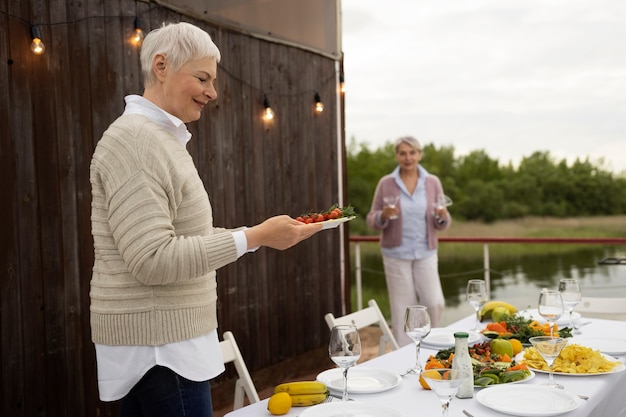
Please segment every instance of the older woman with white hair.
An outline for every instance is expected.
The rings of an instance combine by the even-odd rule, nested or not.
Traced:
[[[445,305],[445,301],[439,276],[437,251],[438,245],[437,231],[445,229],[451,225],[451,218],[446,208],[435,207],[436,197],[445,195],[439,177],[429,173],[419,164],[423,155],[422,147],[416,138],[409,136],[398,138],[395,144],[395,155],[398,166],[390,173],[381,178],[376,188],[371,207],[366,219],[368,226],[373,229],[381,231],[381,248],[386,281],[390,301],[393,333],[399,344],[405,345],[413,342],[404,334],[404,318],[406,307],[410,305],[421,304],[426,306],[431,318],[432,327],[438,327]],[[385,203],[385,197],[395,200],[392,204]]]
[[[184,124],[199,119],[206,103],[217,98],[215,83],[220,53],[207,32],[189,23],[167,24],[149,33],[143,42],[140,57],[144,81],[144,95],[127,95],[124,113],[111,124],[98,143],[91,162],[90,175],[92,190],[92,230],[95,258],[90,290],[92,339],[95,344],[100,398],[104,401],[121,400],[121,416],[212,417],[212,406],[209,381],[224,371],[218,339],[216,270],[261,246],[284,250],[322,230],[320,224],[305,224],[286,216],[276,216],[252,227],[233,230],[214,227],[211,203],[185,144],[192,138]]]

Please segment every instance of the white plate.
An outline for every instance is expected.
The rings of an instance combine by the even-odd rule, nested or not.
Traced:
[[[476,396],[477,401],[481,404],[496,411],[515,416],[553,416],[569,412],[576,409],[581,405],[582,401],[577,395],[572,394],[565,390],[558,389],[537,385],[520,385],[514,386],[502,385],[498,385],[488,389],[479,391]]]
[[[355,216],[352,216],[348,217],[343,217],[335,219],[331,219],[319,223],[323,226],[322,230],[339,227],[338,226],[343,223],[351,220],[355,218]]]
[[[466,332],[469,334],[468,345],[471,346],[482,339],[482,335],[480,333],[463,330],[457,330],[445,328],[433,328],[427,337],[422,340],[421,346],[429,348],[439,349],[452,347],[455,345],[454,332]]]
[[[522,310],[518,314],[527,319],[535,320],[542,324],[548,322],[539,314],[538,309],[529,309],[527,310]],[[569,327],[570,321],[569,317],[569,313],[565,312],[555,323],[560,327]],[[577,312],[573,312],[572,316],[574,323],[581,318],[581,314]]]
[[[348,372],[348,392],[353,394],[376,393],[386,391],[398,385],[402,379],[398,374],[382,369],[378,369],[363,367],[352,367]],[[317,381],[324,383],[330,391],[343,392],[343,371],[339,368],[334,368],[322,372],[316,376]]]
[[[298,417],[402,417],[401,413],[391,408],[369,403],[362,403],[358,401],[348,401],[344,402],[336,402],[324,403],[307,408],[300,413]]]
[[[580,345],[589,347],[593,349],[609,355],[626,355],[626,339],[620,338],[585,337],[576,336],[571,339],[570,343],[574,343]]]
[[[532,379],[536,376],[535,372],[533,370],[529,369],[530,373],[531,374],[527,377],[525,379],[511,382],[499,384],[489,385],[485,386],[485,387],[477,385],[474,385],[474,388],[482,389],[487,388],[497,387],[503,385],[509,385],[521,383],[524,383]]]
[[[601,373],[577,373],[553,372],[554,375],[573,376],[589,376],[606,375],[606,374],[623,372],[626,368],[622,362],[618,359],[607,354],[601,353],[602,356],[606,359],[613,362],[619,362],[619,364],[612,368],[610,371]],[[524,350],[515,356],[515,361],[518,363],[524,362]],[[536,372],[543,373],[549,373],[549,371],[542,370],[534,368],[527,364],[528,368]]]

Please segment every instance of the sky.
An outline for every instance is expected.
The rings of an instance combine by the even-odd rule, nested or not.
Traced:
[[[403,135],[414,135],[423,144],[431,143],[437,147],[453,146],[457,157],[481,149],[502,164],[514,164],[538,151],[548,151],[555,161],[586,159],[616,173],[626,172],[626,0],[389,0],[342,0],[342,38],[346,87],[345,104],[346,138],[376,148]]]

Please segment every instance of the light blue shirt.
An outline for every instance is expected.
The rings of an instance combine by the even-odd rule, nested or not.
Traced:
[[[420,165],[418,165],[419,179],[414,191],[411,195],[400,177],[400,167],[396,167],[391,174],[401,191],[400,196],[400,202],[402,225],[402,241],[400,245],[392,248],[381,248],[382,253],[386,256],[406,260],[414,260],[426,258],[436,254],[436,250],[428,249],[428,230],[426,222],[426,211],[433,208],[427,208],[426,195],[425,180],[429,173]]]

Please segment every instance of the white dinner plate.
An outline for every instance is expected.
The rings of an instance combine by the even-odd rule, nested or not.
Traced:
[[[535,320],[542,324],[548,322],[539,314],[538,309],[529,309],[527,310],[523,310],[518,313],[522,316],[527,319]],[[555,323],[560,327],[569,327],[570,321],[569,317],[569,313],[565,312]],[[581,314],[577,312],[573,312],[572,316],[574,323],[581,318]]]
[[[402,414],[396,410],[384,406],[368,403],[362,403],[358,401],[334,402],[324,403],[313,406],[306,409],[299,414],[299,417],[402,417]]]
[[[443,349],[453,347],[455,344],[454,332],[466,332],[469,334],[468,345],[471,346],[482,339],[483,335],[477,332],[462,330],[457,330],[445,328],[433,328],[427,337],[422,340],[421,346],[436,349]]]
[[[606,374],[623,372],[626,368],[622,362],[619,359],[603,353],[600,353],[604,358],[610,361],[619,363],[608,372],[598,373],[574,373],[556,372],[558,371],[553,372],[554,375],[573,376],[591,376],[604,375]],[[515,360],[517,363],[524,362],[524,351],[523,351],[516,355]],[[549,373],[549,371],[533,368],[527,364],[528,368],[536,372],[543,373]]]
[[[517,416],[554,416],[569,412],[576,409],[581,405],[582,401],[579,397],[565,390],[558,389],[537,385],[519,385],[515,386],[503,385],[499,385],[491,388],[479,391],[476,396],[477,401],[481,404],[496,411],[507,414]]]
[[[402,379],[398,374],[383,369],[379,369],[363,367],[351,367],[348,372],[348,392],[355,394],[376,393],[386,391],[398,385]],[[316,380],[325,384],[329,390],[337,392],[343,392],[343,371],[339,368],[334,368],[322,372],[316,376]]]
[[[355,218],[355,216],[352,216],[348,217],[343,217],[335,219],[331,219],[319,223],[323,226],[322,230],[339,227],[338,226],[341,224],[351,220]]]
[[[626,339],[622,338],[593,337],[576,336],[571,339],[570,343],[574,343],[580,345],[589,347],[593,349],[609,355],[626,355]]]

